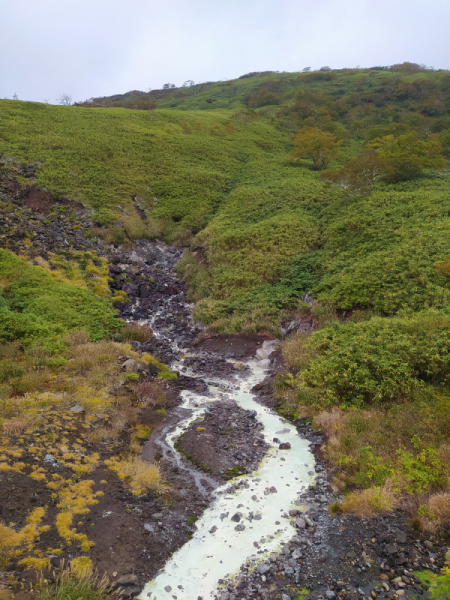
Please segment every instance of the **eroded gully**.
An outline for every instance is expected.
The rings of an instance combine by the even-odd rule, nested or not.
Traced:
[[[191,306],[186,304],[183,292],[153,298],[153,312],[142,299],[136,299],[127,317],[140,322],[148,322],[153,329],[156,343],[173,370],[192,378],[201,377],[206,384],[201,391],[190,389],[181,390],[181,402],[168,422],[144,448],[143,457],[149,459],[155,454],[155,448],[160,448],[160,456],[191,476],[192,484],[209,500],[209,505],[196,523],[196,530],[191,539],[175,552],[155,578],[146,584],[140,596],[141,600],[198,600],[211,600],[221,596],[224,582],[238,573],[244,563],[255,569],[272,555],[278,553],[284,544],[296,534],[285,510],[301,508],[301,496],[312,481],[314,474],[314,458],[309,449],[309,441],[299,436],[295,427],[271,410],[256,401],[252,388],[265,378],[270,367],[270,355],[276,344],[265,341],[261,359],[253,358],[243,362],[244,368],[220,373],[196,373],[189,365],[196,361],[205,364],[211,356],[200,350],[195,351],[190,344],[195,330],[190,314]],[[257,471],[221,485],[213,478],[199,470],[176,449],[176,442],[187,429],[215,404],[232,400],[245,410],[251,410],[269,447]],[[174,268],[179,257],[179,252],[162,244],[148,245],[139,248],[131,254],[131,260],[137,264],[142,261],[151,262],[153,268],[168,272],[176,285]],[[218,357],[227,363],[233,362],[226,354]],[[290,445],[290,449],[280,449],[280,444]]]

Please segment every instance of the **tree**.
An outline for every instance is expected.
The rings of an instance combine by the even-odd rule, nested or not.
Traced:
[[[192,80],[188,80],[184,82],[182,86],[183,88],[187,87],[191,87],[195,85],[194,81]]]
[[[374,139],[368,146],[377,150],[380,157],[386,159],[391,167],[390,175],[386,179],[392,182],[397,182],[411,179],[420,175],[424,168],[439,168],[445,166],[446,162],[442,154],[442,147],[437,134],[430,135],[426,140],[419,139],[415,131],[396,137],[393,135],[389,135]]]
[[[19,100],[17,93],[14,93],[13,97],[11,98],[14,100]]]
[[[302,69],[302,72],[309,72],[311,71],[311,67],[306,67]]]
[[[165,90],[172,89],[176,88],[175,84],[167,83],[163,85],[163,89]]]
[[[336,170],[322,173],[321,178],[327,182],[338,187],[343,190],[349,195],[363,195],[372,191],[374,182],[381,179],[389,176],[391,172],[391,168],[388,162],[385,158],[379,156],[373,148],[369,148],[362,151],[358,156],[347,163],[343,168]]]
[[[337,140],[335,135],[331,133],[322,131],[314,127],[305,127],[293,138],[295,149],[290,155],[291,160],[307,157],[312,159],[314,164],[315,168],[319,169],[331,160],[339,155],[339,148],[342,144],[342,140]]]
[[[320,71],[329,71],[332,69],[328,66],[324,66],[320,68]]]
[[[72,104],[72,99],[69,95],[65,94],[62,94],[57,100],[59,104],[68,106]]]

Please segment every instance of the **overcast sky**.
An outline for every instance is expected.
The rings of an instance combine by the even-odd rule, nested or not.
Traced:
[[[314,69],[327,65],[333,68],[385,65],[408,61],[445,69],[450,68],[450,0],[126,0],[2,0],[0,47],[0,98],[11,98],[16,93],[21,100],[48,101],[54,104],[62,94],[69,94],[75,101],[137,89],[161,88],[164,83],[180,84],[189,79],[199,82],[234,78],[251,71],[265,70],[298,71],[308,66]]]

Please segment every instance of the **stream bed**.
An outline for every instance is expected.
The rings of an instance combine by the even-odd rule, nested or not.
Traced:
[[[229,394],[243,409],[256,411],[256,418],[264,427],[262,433],[271,447],[258,470],[251,475],[241,476],[215,490],[213,501],[196,524],[197,529],[191,540],[176,552],[159,575],[151,582],[147,584],[141,597],[156,600],[176,598],[190,600],[200,597],[204,600],[214,599],[219,581],[237,573],[242,563],[251,558],[260,563],[272,553],[279,551],[282,544],[295,535],[290,519],[286,517],[286,508],[298,509],[300,504],[299,495],[312,480],[314,459],[309,450],[309,442],[301,438],[295,428],[271,410],[256,403],[251,388],[265,377],[265,370],[255,360],[248,363],[249,373],[242,381],[240,389]],[[173,446],[178,438],[191,421],[197,419],[209,403],[222,401],[211,397],[183,391],[183,408],[194,409],[186,421],[181,421],[171,434],[169,443]],[[279,449],[279,443],[290,443],[290,449]],[[227,396],[217,388],[216,393],[222,397]]]
[[[269,356],[275,345],[266,342],[266,353],[263,360],[251,359],[241,364],[231,377],[207,377],[208,389],[200,393],[190,390],[181,391],[182,404],[175,409],[178,419],[175,425],[171,423],[159,433],[157,443],[165,460],[175,462],[178,468],[189,472],[193,484],[210,499],[210,504],[196,523],[196,529],[191,539],[176,552],[152,581],[147,583],[139,598],[154,600],[172,599],[183,600],[210,600],[220,596],[220,583],[238,573],[241,566],[247,561],[254,561],[255,566],[269,557],[271,553],[278,553],[282,547],[296,532],[286,510],[301,508],[300,496],[314,479],[314,458],[309,449],[309,441],[300,437],[295,427],[273,411],[257,402],[251,389],[266,377],[270,364]],[[200,418],[210,406],[228,400],[233,400],[243,409],[253,411],[254,417],[262,426],[261,431],[269,448],[257,471],[234,479],[222,485],[197,468],[176,449],[177,441],[192,423]],[[174,304],[190,315],[191,306],[184,302],[184,298],[169,296],[150,318],[139,321],[149,323],[160,342],[172,346],[165,351],[172,357],[171,368],[195,378],[198,374],[190,367],[184,366],[184,359],[196,355],[191,348],[184,348],[174,332],[174,325],[166,316],[172,314]],[[161,246],[157,264],[163,267],[168,260],[173,263],[173,255],[167,255]],[[139,317],[139,300],[132,311]],[[280,449],[280,444],[286,445],[286,449]]]

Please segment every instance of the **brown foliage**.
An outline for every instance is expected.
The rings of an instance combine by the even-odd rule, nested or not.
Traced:
[[[129,341],[138,341],[144,343],[150,340],[153,334],[151,327],[147,325],[140,325],[136,323],[127,324],[117,336],[118,341],[122,342]]]

